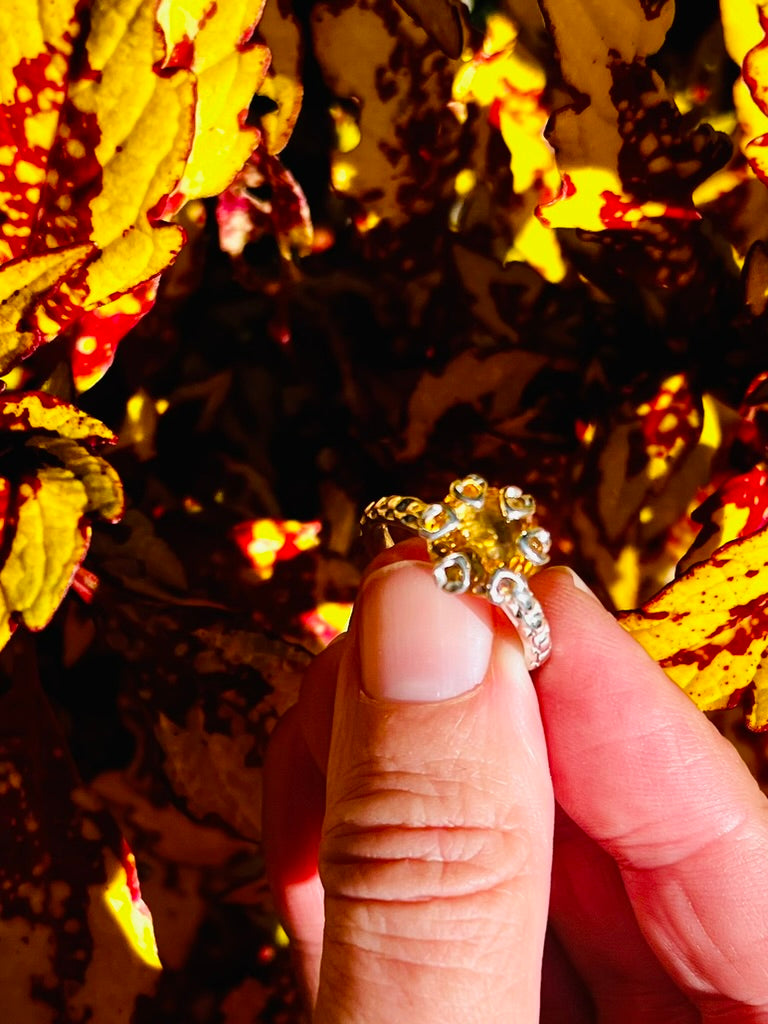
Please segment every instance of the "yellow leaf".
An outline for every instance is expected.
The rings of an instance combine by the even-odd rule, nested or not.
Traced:
[[[0,12],[3,57],[0,69],[0,261],[38,259],[48,251],[91,243],[91,259],[75,261],[26,305],[22,336],[8,348],[0,372],[86,314],[151,284],[179,253],[185,234],[179,225],[167,222],[187,198],[213,195],[225,190],[261,138],[258,129],[246,126],[250,103],[269,67],[269,50],[252,39],[264,0],[91,0],[84,19],[81,4],[71,0],[33,4],[12,0]],[[296,90],[276,79],[274,85],[287,95],[286,118],[272,129],[283,145],[297,112]]]
[[[86,45],[89,73],[70,85],[67,129],[71,139],[86,147],[93,141],[93,154],[100,169],[101,183],[89,203],[90,229],[88,235],[101,249],[101,258],[93,263],[79,288],[87,293],[86,307],[98,305],[154,276],[169,264],[183,243],[183,233],[177,225],[158,225],[152,222],[153,212],[164,203],[180,178],[192,144],[194,125],[194,83],[190,74],[182,69],[167,75],[159,75],[153,66],[155,35],[155,4],[146,0],[95,0],[91,10],[91,23]]]
[[[768,730],[768,675],[765,670],[768,650],[768,527],[750,536],[733,541],[716,551],[708,560],[698,563],[654,597],[639,611],[625,614],[619,621],[703,711],[735,706],[745,691],[751,688],[752,705],[747,713],[747,724],[754,730]]]
[[[5,0],[0,6],[0,39],[2,43],[2,58],[0,62],[0,210],[4,215],[0,220],[0,262],[17,257],[25,251],[36,228],[40,199],[46,180],[49,154],[57,134],[61,109],[66,95],[66,72],[79,27],[75,16],[76,0],[40,4],[19,0]]]
[[[259,91],[259,95],[272,100],[277,106],[277,110],[262,114],[259,122],[264,135],[264,142],[270,154],[275,155],[282,151],[292,132],[300,111],[303,97],[303,87],[301,82],[303,41],[302,30],[289,0],[272,1],[265,4],[259,26],[259,34],[270,50],[272,59],[268,75]]]
[[[226,188],[251,154],[259,140],[259,129],[244,126],[250,103],[264,81],[270,61],[269,51],[262,44],[249,42],[262,11],[264,0],[219,0],[214,4],[197,3],[192,7],[184,0],[162,0],[157,17],[165,35],[166,63],[181,59],[195,73],[197,90],[196,123],[194,141],[183,177],[176,190],[176,196],[190,199],[216,195]],[[186,43],[188,54],[183,54]]]
[[[115,522],[121,518],[124,510],[124,498],[122,484],[118,473],[104,458],[90,453],[77,441],[63,437],[53,438],[36,436],[28,439],[27,445],[41,449],[53,456],[84,485],[88,499],[86,512],[98,515],[109,522]]]
[[[182,174],[192,144],[195,112],[195,86],[192,74],[182,69],[162,76],[155,68],[155,3],[151,0],[96,0],[88,6],[87,37],[77,43],[84,52],[76,67],[70,65],[74,40],[81,30],[71,3],[11,4],[11,13],[24,11],[17,26],[10,27],[10,60],[4,50],[0,128],[0,166],[4,183],[0,192],[0,258],[37,259],[47,251],[90,243],[96,258],[75,263],[64,278],[28,311],[29,331],[37,332],[37,341],[49,340],[81,314],[147,281],[168,266],[183,244],[183,231],[176,225],[159,223],[159,215]],[[18,354],[23,357],[29,346],[23,344]]]
[[[72,576],[85,555],[91,531],[83,519],[88,503],[86,488],[69,471],[58,468],[45,468],[38,471],[33,480],[22,483],[19,489],[16,530],[8,557],[0,573],[0,613],[5,621],[18,614],[31,630],[40,630],[46,626],[61,602],[70,584]]]
[[[81,268],[94,250],[91,244],[75,245],[30,257],[17,259],[0,266],[0,373],[6,373],[12,366],[31,352],[43,339],[25,322],[36,303],[52,289],[69,271]]]
[[[701,403],[685,374],[673,374],[642,402],[628,402],[591,428],[579,472],[581,493],[572,517],[581,550],[616,607],[625,608],[641,602],[671,578],[678,560],[691,543],[693,533],[686,515],[700,503],[700,494],[712,478],[713,464],[719,453],[729,449],[739,417],[706,394]]]
[[[114,434],[100,421],[72,406],[43,392],[24,392],[0,394],[0,430],[28,432],[38,430],[53,433],[76,440],[99,441],[103,443],[114,443],[116,439]]]
[[[541,0],[541,8],[554,39],[563,76],[580,99],[561,108],[554,115],[550,137],[564,181],[555,203],[545,205],[540,213],[548,225],[599,231],[609,228],[633,228],[643,221],[664,218],[686,221],[699,219],[691,198],[693,190],[729,158],[729,140],[706,125],[689,132],[659,76],[646,63],[646,58],[658,50],[672,21],[675,5],[669,0],[624,0],[616,5],[592,0],[565,3],[560,0]]]
[[[264,114],[261,119],[267,149],[270,154],[276,154],[282,151],[290,138],[299,115],[303,96],[303,87],[297,79],[287,75],[275,74],[266,78],[260,89],[260,95],[273,100],[277,107],[276,111]]]
[[[768,10],[765,0],[721,0],[721,16],[725,43],[729,54],[742,71],[733,88],[734,104],[743,135],[741,147],[753,170],[764,181],[768,181],[768,161],[765,156],[763,138],[768,131],[768,114],[766,110],[766,97],[768,93],[768,64],[765,21]]]
[[[361,142],[353,152],[333,155],[332,182],[335,189],[363,202],[365,210],[395,227],[405,225],[415,215],[426,212],[450,196],[453,184],[449,168],[459,160],[460,127],[448,107],[455,68],[417,25],[393,5],[383,0],[364,5],[344,5],[323,1],[312,6],[311,16],[314,50],[326,82],[334,94],[359,107]]]
[[[514,242],[506,254],[505,261],[526,261],[547,280],[556,284],[564,278],[566,270],[556,233],[536,216],[536,208],[556,195],[560,187],[560,177],[552,148],[544,136],[550,112],[545,100],[546,78],[543,67],[519,45],[517,25],[499,12],[487,17],[486,36],[477,54],[467,54],[453,81],[453,101],[462,104],[473,103],[487,109],[488,120],[499,129],[509,151],[514,191],[522,200],[512,206],[508,214],[514,234]],[[456,192],[460,194],[458,176]]]

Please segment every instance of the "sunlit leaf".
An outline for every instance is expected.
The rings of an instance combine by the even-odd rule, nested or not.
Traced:
[[[82,392],[94,386],[111,366],[120,341],[146,314],[152,307],[156,299],[159,275],[111,301],[85,314],[77,322],[71,342],[71,366],[73,382],[77,391]]]
[[[0,14],[4,52],[0,81],[0,167],[4,171],[0,197],[0,259],[10,260],[0,292],[0,373],[88,313],[75,336],[75,382],[79,390],[92,385],[109,364],[120,336],[152,305],[158,275],[174,260],[185,238],[181,227],[164,221],[189,197],[215,195],[227,186],[258,142],[259,130],[245,126],[250,100],[264,78],[270,57],[265,46],[250,40],[262,6],[261,0],[231,0],[193,5],[167,0],[158,6],[153,0],[93,0],[84,19],[75,0],[45,7],[14,3]]]
[[[274,155],[281,152],[290,137],[300,112],[304,91],[301,77],[302,73],[303,41],[301,28],[292,6],[287,0],[266,3],[259,24],[259,34],[265,41],[271,53],[272,59],[268,73],[259,90],[259,97],[265,99],[267,108],[275,103],[277,109],[267,109],[259,118],[259,124],[264,136],[264,143],[269,153]]]
[[[747,472],[728,478],[692,515],[692,520],[702,526],[692,546],[678,566],[678,572],[684,571],[696,562],[701,561],[711,556],[717,549],[734,540],[756,532],[768,523],[768,469],[765,464],[760,464]]]
[[[320,640],[323,645],[327,645],[336,637],[345,631],[348,626],[353,606],[351,602],[322,602],[313,610],[302,615],[301,620],[303,626]]]
[[[0,395],[0,434],[5,434],[5,456],[15,475],[13,481],[5,480],[0,495],[0,506],[5,556],[0,573],[0,647],[6,643],[19,621],[34,631],[44,628],[56,611],[86,553],[90,537],[89,514],[115,521],[123,512],[123,490],[117,473],[96,451],[115,438],[101,422],[42,392]]]
[[[397,226],[450,196],[458,163],[459,125],[449,109],[453,66],[414,22],[386,0],[375,0],[365,5],[314,4],[310,15],[315,52],[326,82],[334,94],[359,109],[360,144],[352,153],[334,153],[331,172],[334,189],[362,202],[366,211]]]
[[[71,439],[112,443],[116,440],[114,435],[104,424],[73,406],[42,392],[0,394],[0,430],[28,432],[38,430],[58,434]]]
[[[183,200],[218,194],[226,188],[259,142],[259,131],[245,125],[251,100],[263,82],[271,59],[266,46],[250,41],[265,0],[198,0],[190,6],[185,0],[161,0],[158,10],[158,20],[165,37],[165,55],[161,64],[166,68],[183,67],[194,71],[197,94],[194,140],[182,178],[175,190],[173,209]]]
[[[304,522],[293,520],[258,519],[240,524],[233,529],[233,536],[238,546],[262,579],[269,579],[273,574],[275,562],[291,558],[318,545],[321,526],[320,521]]]
[[[550,200],[559,191],[560,179],[553,151],[543,135],[551,111],[545,101],[546,77],[543,69],[533,57],[525,52],[518,40],[517,26],[501,13],[489,15],[486,24],[486,33],[481,49],[475,54],[467,54],[457,72],[453,87],[453,100],[458,104],[476,103],[487,110],[491,123],[499,129],[509,150],[514,192],[519,196],[530,195],[511,207],[509,212],[514,234],[514,244],[506,258],[525,261],[539,271],[549,282],[561,281],[565,274],[565,266],[555,232],[536,216],[536,207]],[[462,192],[457,175],[457,193]]]
[[[543,137],[549,113],[544,101],[546,78],[543,68],[521,48],[515,23],[500,14],[493,14],[487,18],[485,39],[480,50],[463,61],[457,72],[453,88],[454,100],[461,103],[474,102],[490,110],[490,115],[498,125],[509,149],[515,192],[522,193],[535,185],[553,195],[559,187],[560,181],[551,147]]]
[[[189,73],[181,70],[161,77],[153,67],[156,23],[154,5],[146,0],[95,0],[91,9],[83,69],[70,78],[56,138],[51,150],[48,186],[38,216],[38,244],[48,248],[87,239],[97,244],[100,253],[83,274],[60,286],[56,295],[46,303],[49,320],[61,324],[77,318],[80,311],[104,303],[148,280],[164,269],[178,252],[184,238],[179,227],[157,221],[156,214],[180,178],[192,144],[195,106],[194,81]]]
[[[31,481],[21,484],[16,512],[17,520],[13,543],[0,573],[0,616],[10,632],[12,616],[21,616],[30,629],[39,630],[47,625],[68,589],[73,573],[84,557],[88,546],[89,530],[83,518],[88,502],[85,487],[70,473],[61,469],[40,469]]]
[[[43,341],[49,339],[52,334],[33,329],[31,317],[38,304],[70,271],[80,271],[94,252],[94,246],[87,244],[73,245],[30,257],[21,257],[0,266],[0,373],[4,373],[26,356]],[[58,329],[54,326],[53,333]]]
[[[686,515],[701,502],[700,492],[710,482],[714,462],[731,441],[739,418],[706,395],[700,404],[687,376],[677,373],[663,381],[654,394],[636,404],[628,402],[607,421],[595,424],[584,434],[585,452],[579,478],[581,496],[574,513],[574,524],[582,550],[599,580],[618,608],[636,605],[670,579],[676,564],[691,543],[693,532]]]
[[[42,5],[11,0],[0,7],[0,38],[3,44],[3,54],[0,63],[0,212],[0,263],[26,253],[39,222],[41,201],[49,173],[49,157],[59,129],[59,120],[66,95],[68,67],[80,29],[76,13],[79,4],[73,0]]]
[[[86,511],[97,515],[110,522],[115,522],[122,517],[124,509],[123,491],[118,473],[105,459],[92,454],[76,441],[66,437],[51,438],[47,437],[32,437],[26,444],[39,448],[57,460],[81,482],[87,495]]]
[[[753,170],[764,182],[768,182],[768,156],[765,137],[768,132],[768,39],[766,35],[768,28],[768,5],[762,0],[721,0],[721,13],[725,43],[729,53],[742,72],[734,85],[733,93],[735,106],[743,135],[742,148]]]
[[[768,676],[766,669],[768,644],[768,527],[745,538],[735,540],[716,551],[708,560],[698,563],[654,597],[639,611],[621,616],[621,623],[702,710],[711,710],[736,705],[747,690],[751,701],[746,718],[751,729],[768,730]]]
[[[671,23],[675,5],[669,0],[627,0],[618,7],[593,0],[566,3],[561,0],[543,0],[540,4],[556,47],[563,76],[576,95],[575,102],[556,111],[550,135],[564,181],[556,201],[543,207],[540,215],[551,225],[599,231],[609,228],[633,228],[646,219],[666,218],[687,221],[699,218],[691,199],[692,191],[728,159],[731,143],[706,125],[689,130],[659,76],[645,62],[660,47]]]

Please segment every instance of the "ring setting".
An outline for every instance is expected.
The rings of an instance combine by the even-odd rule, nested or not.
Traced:
[[[443,502],[427,503],[418,498],[395,495],[381,498],[367,506],[360,522],[365,533],[376,529],[385,547],[390,547],[399,539],[398,534],[418,535],[426,541],[436,583],[445,592],[456,594],[469,592],[483,597],[504,611],[516,627],[521,639],[528,668],[538,668],[547,658],[551,650],[550,630],[541,606],[529,587],[528,578],[549,562],[550,533],[536,522],[536,500],[517,486],[492,487],[478,474],[470,474],[452,482]]]

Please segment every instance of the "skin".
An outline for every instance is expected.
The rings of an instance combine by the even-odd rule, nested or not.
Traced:
[[[503,615],[475,597],[443,595],[433,586],[421,547],[409,541],[372,563],[347,634],[314,661],[297,704],[280,722],[266,764],[264,832],[269,879],[315,1024],[384,1024],[396,1017],[426,1024],[489,1022],[599,1024],[768,1024],[768,802],[731,746],[568,570],[546,570],[532,581],[552,627],[553,656],[530,680],[514,630]]]

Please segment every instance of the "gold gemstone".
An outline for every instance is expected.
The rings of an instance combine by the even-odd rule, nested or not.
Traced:
[[[502,568],[529,576],[548,560],[549,538],[547,531],[537,526],[533,513],[522,515],[518,518],[508,518],[510,494],[507,488],[501,490],[487,486],[482,478],[474,477],[454,482],[444,503],[428,507],[422,534],[426,539],[430,555],[435,562],[451,559],[452,555],[463,554],[469,563],[473,591],[485,593],[495,573]]]

